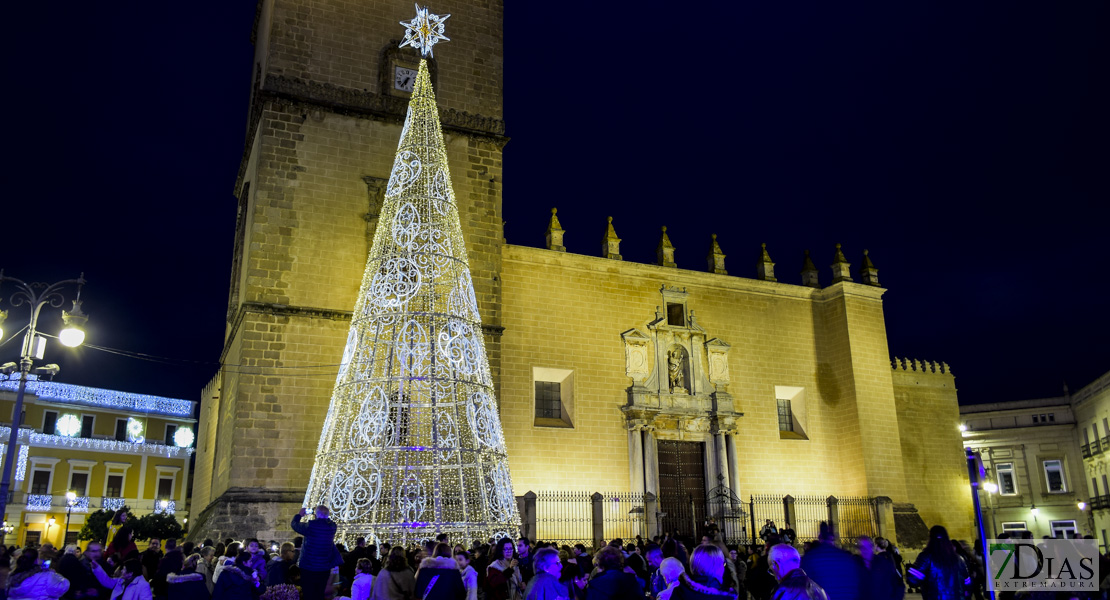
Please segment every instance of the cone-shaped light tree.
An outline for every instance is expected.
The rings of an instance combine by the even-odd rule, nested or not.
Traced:
[[[512,490],[505,445],[444,146],[435,99],[425,60],[421,61],[388,185],[381,218],[373,241],[305,500],[307,506],[328,505],[344,540],[360,535],[397,544],[430,538],[443,531],[458,541],[517,534],[520,522]]]

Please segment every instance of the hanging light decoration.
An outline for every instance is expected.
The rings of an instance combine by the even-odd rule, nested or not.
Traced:
[[[128,439],[131,443],[140,444],[145,443],[145,438],[143,434],[144,428],[142,421],[132,418],[128,418],[127,429]]]
[[[176,446],[184,448],[190,447],[193,443],[195,438],[194,434],[191,428],[187,427],[179,427],[174,434],[173,438]]]
[[[60,416],[57,421],[55,426],[55,430],[58,435],[69,437],[75,437],[81,432],[81,421],[76,415],[67,413]]]

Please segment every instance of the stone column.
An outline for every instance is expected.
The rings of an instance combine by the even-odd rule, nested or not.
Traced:
[[[645,484],[645,491],[653,494],[658,495],[659,489],[658,449],[656,437],[653,434],[654,428],[649,426],[642,429],[644,460]]]
[[[736,450],[735,435],[726,435],[726,451],[728,463],[728,472],[729,486],[735,494],[739,495],[740,491],[737,456]]]
[[[884,496],[875,497],[877,517],[878,535],[890,540],[891,543],[897,546],[897,540],[893,509],[892,499]]]
[[[725,446],[725,436],[721,433],[714,434],[717,459],[717,472],[714,479],[718,481],[717,475],[723,476],[722,482],[724,486],[731,487],[729,474],[730,470],[730,462],[728,458]]]
[[[630,490],[634,493],[643,493],[645,489],[644,466],[644,453],[641,430],[641,426],[629,422],[628,436],[629,448]]]
[[[533,491],[527,491],[525,495],[518,500],[518,506],[522,505],[522,510],[520,511],[522,522],[522,532],[524,536],[531,540],[537,539],[538,534],[537,527],[537,514],[536,510],[537,496]]]
[[[601,548],[601,544],[604,538],[604,522],[603,497],[600,493],[596,492],[591,495],[591,513],[593,546],[596,551]]]
[[[649,490],[644,496],[645,521],[646,537],[651,538],[657,535],[660,535],[658,517],[658,503],[655,494]]]

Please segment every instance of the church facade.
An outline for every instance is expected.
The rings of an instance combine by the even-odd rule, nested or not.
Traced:
[[[838,247],[829,273],[806,263],[802,286],[777,281],[769,256],[728,261],[714,240],[704,271],[678,269],[664,230],[655,265],[624,262],[612,219],[595,255],[568,253],[554,213],[543,248],[505,244],[501,221],[502,86],[502,4],[495,1],[432,8],[451,13],[452,43],[431,64],[454,186],[508,447],[514,492],[570,491],[643,493],[663,497],[724,486],[740,497],[751,494],[861,496],[883,499],[895,514],[949,527],[954,537],[968,538],[972,528],[969,488],[961,444],[954,378],[947,365],[890,359],[877,270],[865,255],[853,267]],[[203,393],[192,496],[194,537],[288,538],[287,521],[302,502],[400,133],[418,57],[396,46],[412,4],[396,1],[260,0],[253,34],[256,55],[247,139],[235,192],[239,200],[222,367]]]

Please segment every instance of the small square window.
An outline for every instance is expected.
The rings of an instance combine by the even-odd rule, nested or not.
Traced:
[[[775,386],[776,410],[779,435],[780,439],[808,439],[806,433],[806,412],[805,391],[803,387],[785,386]]]
[[[123,475],[109,475],[107,478],[106,497],[119,498],[123,497],[123,493],[122,489],[123,483]]]
[[[1032,420],[1034,424],[1037,424],[1038,422],[1038,415],[1034,414],[1033,416],[1032,414]]]
[[[73,491],[79,496],[83,496],[87,495],[87,486],[89,477],[89,473],[85,472],[75,472],[71,474],[69,490]]]
[[[36,469],[33,473],[31,484],[31,494],[48,494],[50,490],[49,489],[51,473],[50,471]]]
[[[686,327],[684,309],[684,305],[679,303],[667,303],[667,322],[669,326]]]
[[[1009,532],[1024,531],[1026,530],[1026,522],[1003,522],[1002,527],[1003,531]]]
[[[780,432],[793,432],[793,418],[791,410],[791,401],[786,399],[778,399],[777,402],[778,422]]]
[[[117,419],[116,423],[114,439],[117,441],[127,441],[127,431],[128,419]]]
[[[562,419],[561,402],[561,384],[558,382],[553,382],[535,381],[535,415],[537,418]]]
[[[574,375],[572,370],[537,367],[533,367],[533,392],[534,420],[533,425],[539,427],[557,427],[570,428],[574,427],[574,412],[575,408],[574,391]]]
[[[173,495],[174,479],[167,477],[160,477],[158,481],[157,490],[157,499],[161,500],[164,499],[168,500],[173,499]]]
[[[1054,413],[1049,413],[1048,416],[1048,421],[1051,422],[1055,422]]]

